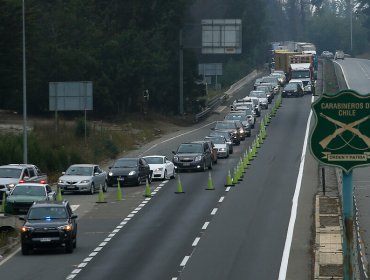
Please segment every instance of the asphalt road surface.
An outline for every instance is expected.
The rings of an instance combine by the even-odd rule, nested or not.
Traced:
[[[154,192],[152,198],[143,198],[144,186],[123,188],[124,200],[116,202],[114,188],[109,189],[106,204],[96,204],[93,196],[78,195],[64,196],[75,205],[80,205],[77,209],[79,228],[77,249],[71,254],[65,254],[63,250],[40,250],[29,256],[24,256],[18,251],[0,265],[0,274],[16,279],[162,279],[277,279],[284,249],[296,183],[302,156],[302,150],[310,108],[311,96],[300,98],[284,99],[283,104],[267,129],[268,136],[246,173],[243,182],[232,188],[225,188],[227,173],[233,170],[246,148],[250,147],[253,136],[234,148],[234,153],[229,159],[219,160],[210,172],[188,172],[180,173],[180,181],[185,194],[176,194],[178,179],[153,183],[152,188]],[[170,155],[180,142],[203,139],[209,133],[214,120],[222,119],[223,114],[211,116],[206,122],[159,140],[133,153]],[[205,190],[210,173],[215,190]],[[250,89],[250,85],[241,90],[238,94],[243,97]],[[257,125],[253,133],[259,130]]]
[[[357,168],[353,169],[353,188],[357,203],[359,214],[359,221],[361,232],[361,236],[363,240],[367,258],[369,262],[370,246],[370,166]],[[342,61],[337,61],[342,71],[348,88],[356,91],[361,94],[370,94],[370,61],[366,59],[361,59],[347,58]]]

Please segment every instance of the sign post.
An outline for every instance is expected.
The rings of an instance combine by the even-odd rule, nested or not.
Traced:
[[[316,159],[323,164],[338,167],[343,170],[343,177],[342,196],[344,229],[343,242],[344,280],[353,279],[352,271],[353,245],[353,200],[352,171],[354,167],[369,165],[370,161],[370,95],[362,95],[352,90],[344,90],[332,95],[324,94],[311,105],[315,115],[315,125],[310,138],[310,144],[311,152]]]

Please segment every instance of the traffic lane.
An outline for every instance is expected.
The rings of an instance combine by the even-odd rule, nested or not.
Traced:
[[[345,60],[341,61],[335,61],[340,65],[347,84],[348,88],[356,91],[362,94],[367,94],[370,92],[369,87],[370,89],[370,61],[365,59],[346,58]]]
[[[172,181],[167,183],[153,199],[129,221],[92,261],[79,273],[76,279],[102,279],[107,276],[111,279],[121,279],[123,275],[128,279],[168,279],[177,274],[179,264],[185,254],[189,254],[192,249],[192,242],[214,207],[218,202],[220,196],[226,194],[224,185],[226,181],[227,171],[230,165],[236,164],[237,158],[230,158],[219,162],[211,172],[215,190],[206,190],[209,172],[187,172],[179,173],[184,194],[175,194],[177,182]]]
[[[283,104],[267,129],[267,138],[247,171],[243,181],[232,190],[225,200],[203,236],[180,276],[183,280],[190,279],[277,279],[281,261],[292,204],[292,198],[294,193],[308,114],[310,109],[310,96],[300,98],[284,99]]]

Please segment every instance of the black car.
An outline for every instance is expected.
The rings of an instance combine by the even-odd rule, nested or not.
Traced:
[[[77,240],[77,221],[76,223],[77,216],[73,213],[68,201],[57,202],[55,201],[40,201],[34,203],[29,210],[27,216],[23,217],[21,215],[20,219],[25,221],[23,226],[21,228],[21,247],[23,255],[28,255],[33,248],[48,247],[64,247],[67,253],[72,253],[74,248],[76,248]]]
[[[116,161],[113,165],[109,167],[108,178],[108,186],[110,187],[118,185],[118,180],[120,183],[120,185],[128,185],[133,184],[139,186],[143,181],[144,183],[147,179],[149,183],[152,181],[152,172],[149,165],[144,158],[140,157],[135,158],[121,158]]]
[[[232,121],[217,121],[215,125],[214,130],[226,130],[230,131],[232,138],[234,144],[239,145],[241,140],[241,137],[239,129],[236,123]]]
[[[212,151],[210,146],[207,141],[196,141],[198,142],[181,143],[177,150],[172,152],[174,154],[173,158],[173,162],[177,171],[184,170],[197,170],[204,171],[208,166],[208,169],[212,169],[213,164]]]
[[[297,83],[287,83],[282,92],[282,97],[288,97],[292,96],[297,97],[302,97],[304,94],[302,87]]]

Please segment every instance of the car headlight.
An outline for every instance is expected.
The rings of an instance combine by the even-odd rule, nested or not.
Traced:
[[[244,133],[244,129],[240,129],[240,133]]]
[[[177,162],[178,160],[179,162],[179,157],[178,156],[174,156],[173,159],[173,160]]]
[[[109,176],[113,176],[113,172],[109,172],[108,175]]]
[[[59,230],[68,231],[72,231],[73,227],[73,225],[71,224],[66,224],[68,225],[59,226],[58,228]]]
[[[82,180],[80,183],[86,184],[84,183],[90,183],[90,180]]]
[[[15,186],[15,184],[13,183],[9,184],[7,186],[9,190],[13,189]]]
[[[63,180],[58,180],[58,183],[62,183],[61,184],[66,182]]]
[[[130,171],[128,175],[131,176],[136,174],[136,171]]]
[[[23,233],[31,231],[35,228],[32,227],[24,226],[21,227],[21,232],[25,232]]]
[[[219,148],[219,151],[226,151],[226,149],[224,148]]]
[[[195,161],[201,161],[202,157],[200,156],[196,156],[195,159]]]
[[[153,171],[156,172],[161,172],[163,169],[163,167],[159,168],[157,168]]]

